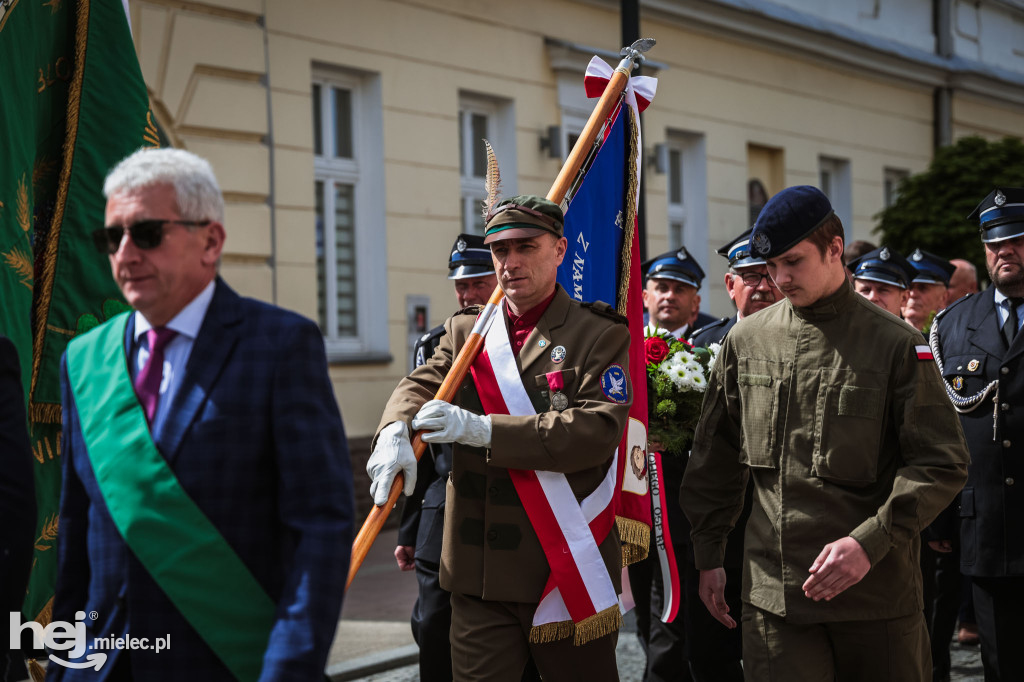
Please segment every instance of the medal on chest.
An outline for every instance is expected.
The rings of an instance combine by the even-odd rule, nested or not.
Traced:
[[[547,372],[546,377],[550,393],[550,404],[553,409],[560,411],[564,411],[569,405],[569,399],[563,391],[564,387],[565,389],[563,371]]]

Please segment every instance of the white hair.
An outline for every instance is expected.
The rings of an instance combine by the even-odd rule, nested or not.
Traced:
[[[204,159],[186,150],[167,148],[141,148],[122,160],[108,173],[103,186],[104,196],[108,199],[113,195],[159,184],[167,184],[174,187],[178,211],[182,219],[200,221],[206,220],[224,222],[224,204],[222,195],[211,165]]]

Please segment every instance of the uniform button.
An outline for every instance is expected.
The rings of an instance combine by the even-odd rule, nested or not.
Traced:
[[[1002,443],[1003,447],[1006,448],[1010,448],[1011,446],[1011,441],[1009,440],[1004,440]]]
[[[1014,485],[1014,478],[1008,476],[1005,480],[1006,486],[1010,486]]]
[[[498,538],[498,532],[494,530],[490,530],[487,535],[488,540],[493,541],[497,540]]]
[[[1007,403],[1002,403],[1000,406],[1001,410],[1005,412],[1009,410],[1009,404]]]
[[[1008,374],[1010,370],[1009,369],[1008,367],[1003,367],[1000,369],[1000,373],[1004,375]]]

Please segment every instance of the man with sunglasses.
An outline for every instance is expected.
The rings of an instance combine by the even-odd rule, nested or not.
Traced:
[[[134,308],[70,342],[62,364],[63,436],[63,486],[54,621],[76,622],[76,613],[96,614],[85,622],[88,643],[60,653],[66,660],[51,661],[48,674],[53,680],[321,679],[340,610],[352,536],[351,476],[345,436],[328,373],[322,337],[315,323],[274,306],[238,296],[216,273],[224,242],[223,199],[209,163],[183,149],[140,150],[119,163],[105,179],[106,226],[94,235],[127,302]],[[148,643],[149,648],[109,649],[103,644],[121,638]],[[101,666],[83,667],[97,652],[105,656]],[[168,644],[162,652],[153,647],[159,640]]]

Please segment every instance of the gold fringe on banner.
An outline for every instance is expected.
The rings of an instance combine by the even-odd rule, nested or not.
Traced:
[[[622,624],[622,618],[618,603],[575,624],[571,621],[564,621],[531,627],[529,642],[536,644],[548,643],[573,637],[575,647],[582,645],[619,630]]]
[[[651,530],[648,525],[640,521],[620,516],[616,516],[616,524],[621,543],[622,555],[622,565],[627,566],[646,559],[649,552]]]
[[[61,424],[62,420],[62,414],[61,405],[57,404],[41,403],[31,403],[29,407],[29,420],[34,423]]]

